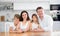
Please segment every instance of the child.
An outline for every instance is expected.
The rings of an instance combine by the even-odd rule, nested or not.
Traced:
[[[32,16],[32,20],[31,23],[32,21],[31,27],[31,31],[42,31],[40,29],[42,28],[39,27],[39,23],[38,18],[36,14],[33,14]]]
[[[14,20],[14,25],[12,26],[10,26],[10,30],[8,31],[13,32],[22,32],[19,30],[19,26],[17,25],[20,25],[20,15],[16,14],[15,13]]]

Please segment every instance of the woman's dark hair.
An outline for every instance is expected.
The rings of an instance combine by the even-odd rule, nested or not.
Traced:
[[[25,13],[27,14],[27,21],[31,20],[30,19],[27,11],[23,10],[21,13],[20,17],[20,21],[23,21],[22,14]]]
[[[37,20],[36,22],[39,24],[38,18],[36,14],[33,14],[32,17],[32,19],[34,15],[35,16]],[[34,20],[30,21],[33,22],[33,21]]]
[[[14,17],[15,19],[15,17],[20,20],[20,15],[19,14],[15,14]]]

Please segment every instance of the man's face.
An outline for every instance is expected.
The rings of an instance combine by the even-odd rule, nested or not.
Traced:
[[[43,9],[38,9],[37,12],[38,16],[41,17],[43,16]]]

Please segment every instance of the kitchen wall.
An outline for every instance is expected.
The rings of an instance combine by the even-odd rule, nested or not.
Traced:
[[[42,6],[45,10],[49,10],[50,9],[50,5],[49,7],[50,3],[46,1],[45,2],[41,1],[43,2],[30,2],[18,3],[14,3],[14,10],[35,10],[37,7]]]
[[[60,0],[50,0],[50,4],[60,4]]]

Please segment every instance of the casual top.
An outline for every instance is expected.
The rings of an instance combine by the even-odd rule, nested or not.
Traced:
[[[23,32],[26,28],[27,30],[27,28],[29,25],[27,21],[25,25],[24,26],[22,22],[20,22],[20,28]]]
[[[32,23],[32,30],[37,29],[38,28],[38,24],[34,23]]]
[[[16,28],[16,26],[14,24],[14,23],[11,25],[9,26],[13,28],[14,31]],[[19,23],[20,25],[20,22]]]
[[[52,28],[53,23],[53,19],[48,15],[44,14],[44,16],[42,20],[41,20],[39,16],[38,17],[40,25],[45,31],[52,31],[53,26]]]

